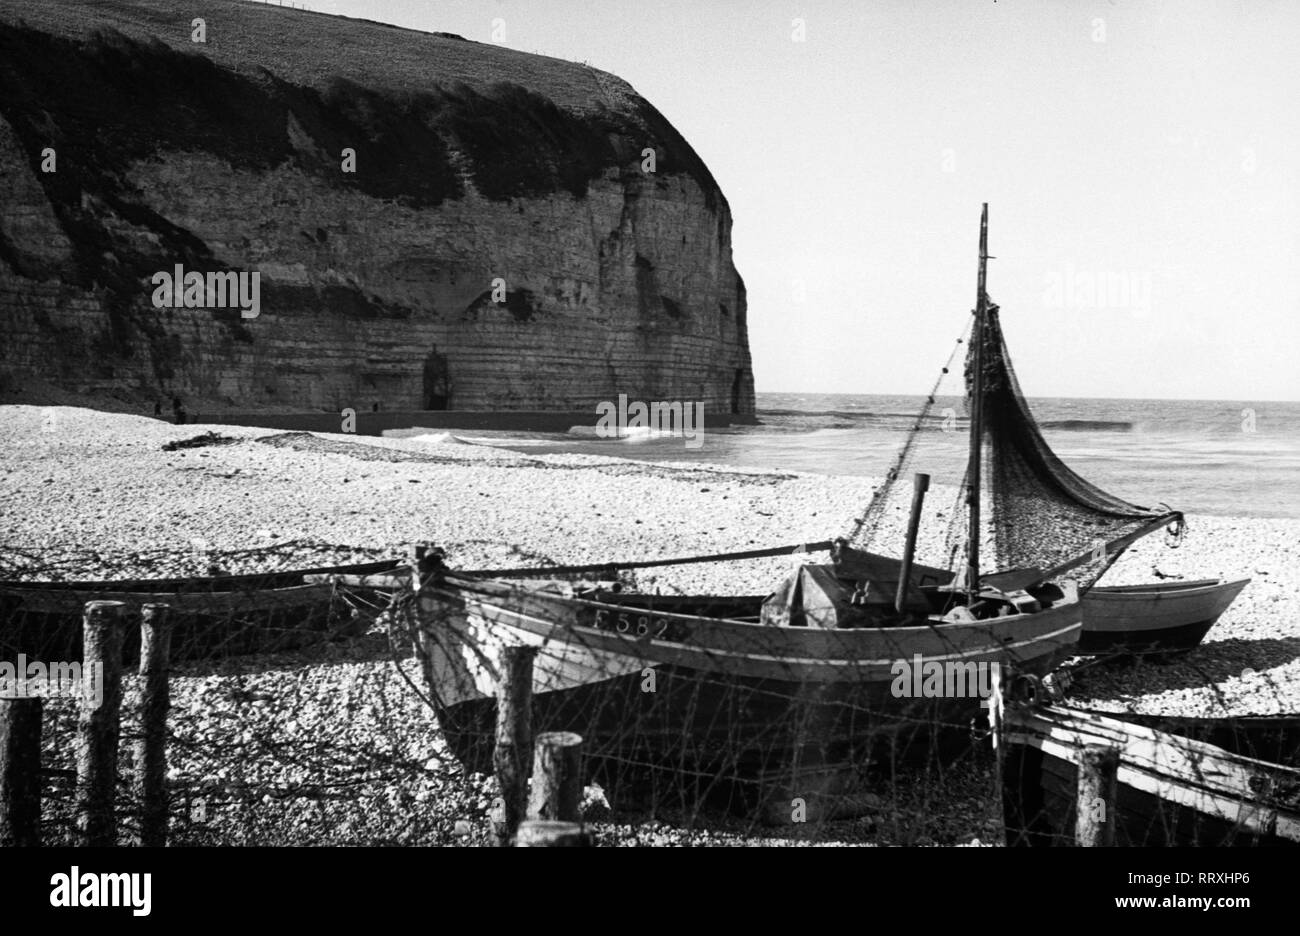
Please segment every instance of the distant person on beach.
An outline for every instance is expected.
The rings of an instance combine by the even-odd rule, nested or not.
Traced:
[[[162,407],[160,402],[156,401],[154,411],[154,416],[160,418],[162,417]]]
[[[186,423],[186,412],[179,397],[173,398],[173,410],[175,422],[178,425]]]

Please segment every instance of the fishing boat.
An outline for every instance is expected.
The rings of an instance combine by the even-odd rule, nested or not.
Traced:
[[[447,740],[469,767],[485,770],[491,756],[499,659],[506,646],[537,646],[533,688],[535,730],[574,730],[584,737],[593,756],[623,765],[660,765],[682,760],[705,772],[767,768],[797,758],[818,764],[849,761],[887,732],[900,744],[927,739],[924,726],[941,723],[964,731],[979,708],[979,666],[1013,663],[1036,672],[1047,672],[1074,651],[1082,617],[1074,588],[1040,587],[1022,599],[1036,610],[1020,611],[1011,598],[989,589],[970,603],[964,593],[935,588],[914,590],[906,613],[887,626],[869,623],[875,615],[846,601],[833,565],[801,568],[798,583],[765,598],[628,595],[599,589],[572,593],[433,570],[414,594],[421,659]],[[944,681],[936,699],[912,691],[917,680],[935,671]],[[952,698],[945,690],[958,677],[964,688]],[[774,624],[781,611],[802,621]],[[812,602],[793,593],[817,590]]]
[[[680,777],[750,779],[790,763],[817,765],[858,762],[887,744],[894,751],[954,729],[966,735],[983,696],[978,679],[1001,664],[1044,674],[1076,650],[1083,615],[1074,584],[1041,576],[1024,587],[1004,589],[981,581],[979,558],[982,394],[976,388],[973,398],[966,504],[970,529],[959,581],[938,582],[939,568],[916,562],[915,547],[928,476],[917,475],[901,561],[838,540],[816,545],[831,550],[830,563],[803,563],[765,596],[671,596],[632,594],[610,586],[513,582],[506,574],[471,574],[446,568],[435,550],[428,552],[390,608],[389,621],[412,634],[445,738],[468,768],[485,771],[491,762],[502,652],[515,645],[536,647],[532,687],[533,731],[572,731],[582,735],[592,772],[606,785],[629,773],[669,771]],[[971,326],[977,349],[986,320],[987,205],[981,219],[977,299]],[[792,551],[778,548],[681,560],[643,561],[630,566],[730,561]],[[560,575],[602,570],[599,565],[513,572]]]
[[[166,604],[173,623],[172,653],[176,659],[289,648],[330,629],[346,626],[352,610],[338,604],[335,589],[311,578],[332,575],[366,576],[388,572],[401,565],[398,559],[240,575],[87,581],[0,581],[0,657],[8,658],[22,652],[28,659],[75,660],[81,657],[82,613],[86,603],[93,600],[122,601],[128,615],[138,614],[145,604]],[[139,634],[135,628],[128,628],[124,636],[124,656],[130,661],[138,654]],[[363,597],[359,588],[351,600]]]
[[[1188,651],[1196,646],[1251,579],[1220,579],[1121,586],[1092,586],[1082,596],[1083,628],[1077,652],[1082,655],[1117,656],[1161,656]],[[984,577],[985,583],[1009,590],[1025,587],[1041,580],[1043,573],[1038,569],[992,573]],[[932,582],[947,584],[955,580],[952,572],[930,568],[926,574]],[[877,561],[899,563],[886,557],[876,557]]]
[[[1020,389],[1001,330],[998,308],[993,304],[985,334],[993,370],[983,375],[986,408],[992,415],[987,436],[993,472],[989,499],[994,520],[997,557],[1004,568],[1039,568],[1046,577],[1075,574],[1083,593],[1084,627],[1079,652],[1091,654],[1156,653],[1189,649],[1196,646],[1250,580],[1244,579],[1144,584],[1133,586],[1104,586],[1096,584],[1135,541],[1165,529],[1176,546],[1185,529],[1183,513],[1161,505],[1149,508],[1135,505],[1097,488],[1066,467],[1044,441]],[[1092,552],[1081,556],[1079,548],[1091,538]],[[1019,574],[1017,581],[1033,581],[1035,577]]]
[[[1084,626],[1078,652],[1084,654],[1132,653],[1136,654],[1167,653],[1189,650],[1198,645],[1213,625],[1250,581],[1246,578],[1232,580],[1219,579],[1122,586],[1097,586],[1088,591],[1083,600]]]
[[[1221,578],[1191,581],[1119,586],[1092,586],[1082,595],[1083,629],[1077,651],[1082,655],[1113,656],[1164,656],[1187,651],[1197,646],[1222,614],[1249,582],[1249,578],[1230,580]],[[1043,573],[1037,569],[987,574],[985,582],[1004,588],[1024,587],[1039,580]],[[940,570],[930,570],[936,581],[950,582],[953,575]]]
[[[987,474],[988,534],[996,572],[986,573],[984,582],[1010,590],[1069,575],[1079,584],[1084,614],[1080,653],[1106,655],[1156,654],[1194,648],[1250,580],[1242,578],[1105,587],[1097,583],[1134,542],[1164,529],[1177,545],[1184,531],[1183,513],[1163,505],[1144,508],[1093,486],[1064,464],[1045,441],[1020,388],[1002,330],[999,306],[988,297],[978,346],[972,341],[967,355],[965,381],[968,397],[979,397]],[[932,392],[901,451],[882,491],[903,478],[917,438],[925,436],[936,398]],[[888,512],[888,497],[877,497],[859,524],[868,530]]]
[[[1059,846],[1075,844],[1076,824],[1080,808],[1103,814],[1095,817],[1109,827],[1117,846],[1239,846],[1300,845],[1300,717],[1294,715],[1205,718],[1118,715],[1048,703],[1044,696],[1031,689],[1002,705],[999,697],[993,705],[1001,756],[1007,845],[1018,846]],[[1080,801],[1079,772],[1085,750],[1100,747],[1118,752],[1113,803]]]

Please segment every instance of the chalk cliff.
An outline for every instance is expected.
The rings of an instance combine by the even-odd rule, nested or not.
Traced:
[[[0,392],[39,379],[78,392],[217,403],[229,407],[345,408],[582,409],[626,392],[631,399],[703,401],[709,413],[753,413],[744,285],[732,264],[730,208],[704,164],[664,117],[621,80],[592,68],[454,37],[264,5],[232,2],[37,3],[0,2]],[[260,274],[260,315],[245,319],[238,308],[154,308],[151,276],[181,264],[186,271],[240,271]]]

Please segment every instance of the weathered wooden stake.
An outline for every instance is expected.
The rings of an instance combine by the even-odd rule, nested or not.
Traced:
[[[1076,813],[1076,844],[1082,847],[1110,847],[1115,845],[1115,805],[1119,749],[1108,745],[1092,744],[1084,747],[1079,753]]]
[[[166,604],[147,604],[142,607],[140,673],[142,678],[141,733],[134,746],[135,776],[135,793],[141,805],[141,822],[140,845],[148,847],[162,847],[166,845],[168,826],[168,807],[166,783],[166,733],[169,704],[169,673],[170,623]]]
[[[547,732],[535,738],[535,754],[528,810],[528,820],[553,820],[577,822],[581,819],[580,811],[583,788],[582,779],[582,736],[571,732]]]
[[[43,701],[39,698],[0,699],[0,847],[36,847],[40,845],[41,786],[41,734]]]
[[[580,823],[554,820],[529,820],[520,825],[515,843],[517,847],[591,847],[593,843],[590,833],[586,831]]]
[[[537,647],[505,647],[500,662],[500,678],[497,689],[496,745],[494,752],[494,765],[502,799],[502,816],[496,830],[497,845],[509,845],[525,815],[527,800],[528,767],[531,759],[531,712],[533,665]]]
[[[114,601],[90,601],[85,606],[83,630],[82,690],[78,723],[77,756],[77,831],[80,844],[91,846],[112,846],[116,843],[115,790],[117,775],[121,687],[122,627],[123,603]]]

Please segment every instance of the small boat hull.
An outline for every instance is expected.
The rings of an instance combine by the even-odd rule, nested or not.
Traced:
[[[1096,712],[1050,707],[1027,709],[1008,708],[1002,718],[1004,804],[1008,845],[1072,846],[1078,805],[1078,757],[1086,745],[1117,747],[1120,753],[1115,802],[1105,821],[1113,823],[1116,846],[1243,846],[1300,844],[1300,768],[1241,753],[1286,752],[1293,756],[1300,740],[1300,718],[1163,720],[1152,717],[1137,721]]]
[[[1078,649],[1080,653],[1089,655],[1175,652],[1193,649],[1251,580],[1247,578],[1232,581],[1217,579],[1122,586],[1093,586],[1083,597],[1083,630]],[[1041,572],[1036,569],[1014,569],[984,576],[984,582],[1006,590],[1018,589],[1039,579]],[[938,569],[926,569],[932,580],[946,584],[953,576]],[[898,567],[898,560],[870,554],[870,559],[884,568]]]
[[[1242,579],[1233,581],[1216,580],[1110,587],[1093,587],[1083,598],[1084,626],[1078,652],[1086,654],[1168,652],[1190,649],[1198,645],[1210,629],[1250,580]]]
[[[739,619],[758,616],[757,599],[717,599],[709,615],[684,613],[692,599],[619,598],[620,603],[572,598],[490,582],[476,582],[466,587],[425,588],[418,594],[418,643],[427,681],[440,708],[440,720],[452,748],[470,770],[488,770],[493,745],[499,653],[509,645],[537,646],[533,672],[533,731],[572,731],[584,736],[586,756],[603,782],[645,769],[740,779],[795,762],[807,765],[854,763],[882,750],[928,749],[938,734],[960,734],[967,750],[971,721],[981,713],[979,680],[992,664],[1014,664],[1018,671],[1045,673],[1075,652],[1083,612],[1073,594],[1049,610],[964,624],[843,629],[771,626]],[[929,665],[957,675],[934,694],[911,675]]]
[[[174,660],[285,650],[319,638],[339,613],[348,610],[335,604],[336,587],[322,579],[334,574],[367,575],[394,570],[398,561],[388,560],[369,563],[262,574],[176,579],[67,582],[0,582],[0,659],[13,659],[20,653],[32,661],[68,661],[82,658],[82,616],[85,603],[95,600],[122,601],[128,616],[138,615],[144,604],[167,604],[172,623],[171,653]],[[139,658],[139,627],[126,627],[122,649],[127,663]]]

